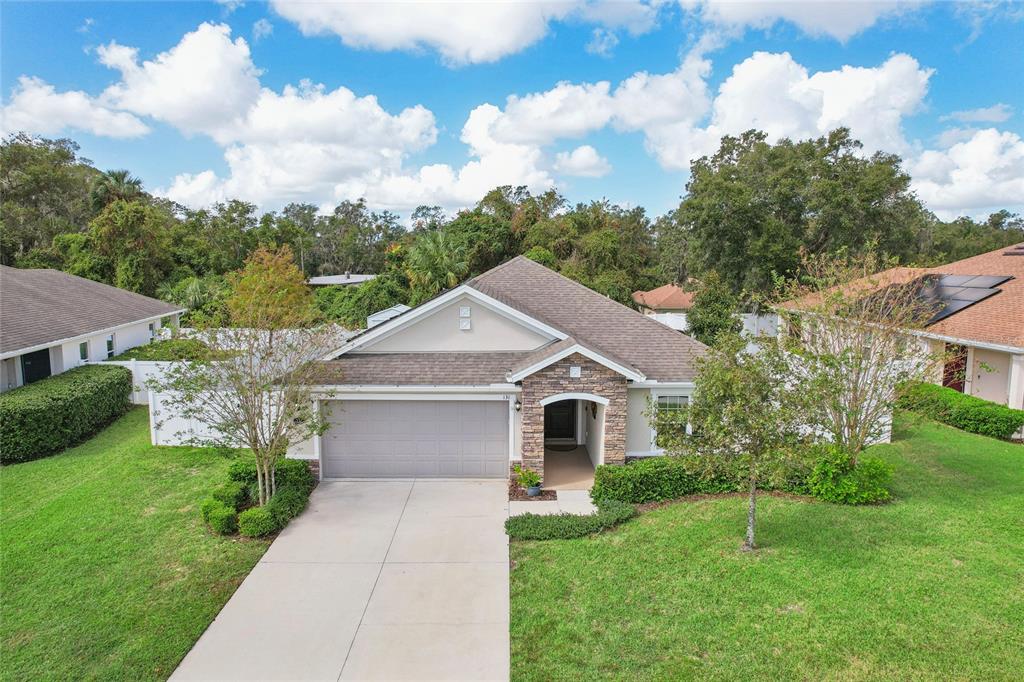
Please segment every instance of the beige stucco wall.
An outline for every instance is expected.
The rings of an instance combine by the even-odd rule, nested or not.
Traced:
[[[651,390],[630,388],[627,393],[626,449],[627,455],[647,454],[652,450],[651,427],[648,419],[645,413],[648,408],[648,401],[651,396]]]
[[[592,463],[595,467],[603,463],[603,448],[604,440],[603,436],[604,406],[590,401],[578,401],[578,409],[583,410],[586,433],[585,444]],[[596,410],[592,409],[591,405],[596,405]]]
[[[973,356],[971,390],[971,394],[980,398],[1005,405],[1008,401],[1009,381],[1012,357],[1009,353],[977,348],[973,348]]]
[[[548,343],[549,339],[498,313],[475,300],[464,296],[446,305],[386,338],[372,342],[359,350],[370,352],[447,352],[470,351],[514,351],[531,350]],[[470,308],[470,330],[460,330],[460,309],[463,305]]]

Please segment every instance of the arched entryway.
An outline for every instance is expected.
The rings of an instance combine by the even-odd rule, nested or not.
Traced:
[[[540,402],[544,409],[544,486],[551,490],[588,489],[592,486],[595,467],[603,463],[604,445],[604,421],[605,409],[609,402],[608,398],[588,393],[561,393],[544,398]]]

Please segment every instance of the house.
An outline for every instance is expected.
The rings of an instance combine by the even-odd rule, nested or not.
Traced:
[[[663,410],[683,406],[694,389],[695,360],[707,351],[702,344],[524,257],[517,257],[350,339],[321,362],[317,390],[329,429],[289,454],[318,461],[322,477],[507,477],[511,466],[520,462],[543,475],[547,487],[589,487],[596,465],[659,454],[647,412],[651,401]]]
[[[898,284],[917,283],[934,312],[923,328],[913,332],[930,353],[945,356],[945,365],[937,368],[930,380],[958,391],[1017,409],[1024,409],[1024,243],[932,268],[893,268],[846,285],[853,290],[862,287],[869,289]]]
[[[309,278],[306,283],[311,286],[345,286],[361,284],[376,278],[376,274],[358,274],[346,272],[344,274],[338,275],[317,276]]]
[[[150,342],[164,325],[176,326],[183,309],[178,306],[104,284],[51,269],[21,269],[0,265],[0,391],[21,386],[90,362],[105,360],[133,347]]]
[[[632,298],[642,313],[674,329],[685,331],[687,326],[686,313],[692,308],[694,293],[685,291],[676,284],[667,284],[649,291],[633,291]]]

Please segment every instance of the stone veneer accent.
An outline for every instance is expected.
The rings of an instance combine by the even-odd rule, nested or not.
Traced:
[[[627,379],[614,371],[579,354],[573,354],[525,378],[522,382],[522,440],[523,466],[535,470],[543,477],[544,471],[544,408],[539,401],[553,395],[570,392],[590,393],[609,399],[604,414],[604,462],[608,464],[625,464],[625,436],[627,409]],[[569,375],[571,366],[581,367],[581,377],[573,378]]]

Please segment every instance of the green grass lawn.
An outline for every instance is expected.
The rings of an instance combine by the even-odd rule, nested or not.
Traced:
[[[894,503],[876,507],[850,507],[766,497],[759,500],[758,539],[762,549],[751,555],[739,552],[745,526],[745,499],[733,498],[675,504],[643,515],[608,533],[579,540],[513,543],[511,585],[512,674],[514,679],[866,679],[1020,679],[1024,666],[1024,447],[900,417],[894,443],[870,451],[896,465]]]
[[[147,410],[137,408],[89,441],[54,457],[0,468],[0,675],[3,679],[134,680],[166,679],[267,548],[268,542],[218,538],[207,532],[198,516],[198,503],[213,485],[224,479],[229,460],[208,450],[192,448],[155,448],[150,445]]]

